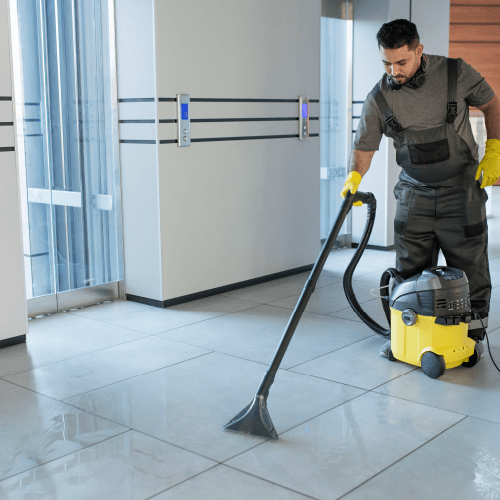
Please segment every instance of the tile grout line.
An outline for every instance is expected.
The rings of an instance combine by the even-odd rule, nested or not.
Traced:
[[[339,500],[345,497],[354,491],[361,486],[370,481],[399,462],[403,460],[438,437],[452,428],[467,418],[467,416],[463,416],[463,418],[451,425],[428,440],[416,448],[400,458],[380,471],[364,481],[359,484],[355,487],[335,499],[335,500]]]
[[[159,334],[151,334],[153,335],[144,334],[144,336],[131,340],[114,345],[109,346],[93,351],[86,352],[75,356],[73,356],[42,365],[26,370],[20,372],[10,373],[6,375],[1,376],[0,379],[8,382],[10,382],[3,377],[7,377],[17,375],[56,364],[89,355],[101,352],[106,350],[111,349],[131,343],[153,337]],[[161,339],[178,343],[184,345],[188,345],[192,347],[197,347],[201,349],[200,347],[170,339],[164,337],[160,337]]]
[[[165,489],[153,494],[153,495],[146,498],[143,500],[149,500],[153,499],[171,489],[176,487],[197,477],[212,470],[221,465],[220,463],[216,463],[216,464],[209,468],[193,475],[173,485],[168,487]]]
[[[136,428],[127,426],[120,423],[87,410],[82,409],[69,403],[63,403],[73,408],[93,416],[113,423],[122,427],[126,427],[128,431],[132,431],[163,443],[193,454],[216,463],[216,464],[223,463],[217,460],[201,454],[198,452],[183,447],[179,445],[161,438],[154,436]]]
[[[124,382],[144,375],[148,375],[183,363],[189,361],[203,357],[213,353],[213,350],[194,357],[158,368],[154,370],[139,374],[131,376],[103,386],[99,387],[77,394],[68,397],[57,401],[64,402],[70,399],[81,396],[88,393],[106,388],[116,384]],[[46,394],[38,393],[44,396]]]
[[[465,417],[469,417],[476,418],[471,415],[460,413],[455,411],[442,408],[419,402],[407,399],[389,394],[378,392],[374,390],[368,391],[376,394],[396,399],[431,408],[436,409]],[[395,380],[400,377],[397,377],[392,380]],[[400,375],[401,377],[407,374]],[[407,373],[412,373],[411,371]],[[386,384],[381,384],[384,385]]]
[[[269,480],[248,472],[227,464],[220,464],[223,466],[227,467],[231,469],[258,479],[290,491],[298,494],[305,497],[305,498],[309,498],[313,500],[319,500],[318,497],[314,497],[308,494],[295,490],[291,488],[275,482]]]
[[[195,359],[214,353],[216,351],[211,351],[207,352],[191,358],[181,361],[147,372],[135,375],[100,387],[62,399],[58,399],[52,396],[36,391],[30,387],[26,387],[10,380],[0,378],[0,380],[26,390],[60,403],[65,404],[82,411],[86,411],[67,402],[67,400],[95,391],[135,378],[168,368]],[[68,358],[72,360],[76,358]],[[45,366],[51,366],[50,364]],[[25,373],[24,371],[19,373]],[[111,420],[114,423],[118,423]]]
[[[133,429],[128,428],[125,426],[121,426],[127,429],[114,435],[92,444],[83,447],[78,450],[75,450],[71,452],[56,458],[47,461],[42,464],[39,464],[33,467],[31,467],[25,470],[4,478],[0,480],[0,486],[2,482],[15,477],[18,475],[31,471],[38,468],[46,466],[46,465],[58,460],[80,452],[99,444],[103,443],[109,440],[127,433],[132,431]]]
[[[375,336],[377,334],[373,334],[368,336],[341,347],[338,348],[316,357],[298,364],[286,369],[286,370],[291,371],[293,371],[293,369],[298,367],[302,365],[316,360],[327,355],[331,354],[331,353],[339,351],[345,348],[366,340]],[[293,372],[296,373],[301,373],[299,372]],[[320,378],[322,377],[317,377]],[[329,379],[324,379],[327,380]]]

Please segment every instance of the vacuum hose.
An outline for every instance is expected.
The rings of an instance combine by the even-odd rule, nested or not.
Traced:
[[[367,220],[363,234],[360,243],[345,272],[343,280],[343,285],[345,293],[351,307],[362,321],[375,332],[386,339],[390,339],[390,322],[389,293],[388,286],[392,277],[398,282],[403,281],[402,277],[396,269],[392,268],[387,269],[382,275],[380,283],[381,289],[386,292],[382,297],[382,305],[387,319],[389,323],[389,328],[384,328],[371,318],[361,307],[356,298],[352,285],[352,277],[355,269],[366,247],[372,231],[375,219],[376,211],[376,198],[369,192],[368,196],[362,200],[367,206]]]

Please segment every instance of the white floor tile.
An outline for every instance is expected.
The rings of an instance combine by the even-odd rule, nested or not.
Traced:
[[[337,284],[317,289],[311,296],[305,310],[313,313],[326,315],[349,307],[349,303],[345,295],[342,282]],[[353,282],[353,288],[358,302],[362,303],[375,298],[370,293],[370,284],[358,281]],[[298,302],[300,295],[295,295],[284,299],[270,303],[270,305],[281,307],[293,310]]]
[[[391,362],[379,355],[379,349],[387,340],[375,335],[367,339],[363,340],[311,361],[295,367],[291,370],[296,372],[314,376],[370,390],[395,378],[415,369],[412,365],[399,362]]]
[[[472,418],[466,418],[440,435],[344,497],[345,500],[383,500],[390,498],[413,500],[444,498],[458,500],[480,500],[500,498],[500,425]]]
[[[447,370],[443,376],[438,379],[432,379],[423,374],[421,369],[415,370],[392,381],[376,389],[379,392],[443,409],[500,423],[500,374],[493,366],[486,349],[485,356],[476,366],[471,368],[459,367]],[[496,360],[500,360],[500,350],[492,348],[492,353]]]
[[[271,483],[233,469],[224,465],[220,465],[210,470],[161,494],[152,498],[151,500],[219,500],[223,499],[232,500],[255,500],[259,499],[288,500],[305,500],[309,498]]]
[[[131,377],[146,373],[199,356],[206,354],[211,351],[157,337],[148,337],[142,339],[49,365],[29,371],[6,377],[3,379],[56,399],[63,400]]]
[[[30,320],[26,343],[6,348],[0,350],[0,377],[21,372],[117,345],[144,337],[145,334],[138,332],[67,313],[61,313]]]
[[[204,321],[211,318],[255,307],[258,304],[248,301],[247,301],[219,295],[163,309],[157,308],[153,308],[108,319],[103,321],[108,323],[127,328],[150,335],[153,335],[178,328],[187,325]]]
[[[292,314],[292,310],[263,305],[252,309],[221,317],[161,334],[160,336],[206,349],[236,356],[268,365],[272,359]],[[282,362],[281,368],[289,368],[350,344],[374,334],[365,324],[304,312]]]
[[[225,296],[252,301],[263,304],[267,303],[301,293],[311,272],[307,272],[263,283],[224,293]],[[339,277],[321,276],[319,277],[316,287],[319,288],[341,282]]]
[[[10,477],[126,431],[125,427],[40,395],[28,390],[0,380],[0,480]],[[6,498],[2,493],[2,482],[0,482],[0,498]]]
[[[377,298],[372,300],[364,302],[361,305],[362,310],[366,312],[365,313],[382,327],[388,330],[389,326],[381,303],[381,299]],[[363,322],[350,306],[348,308],[338,311],[331,313],[330,316],[341,318],[362,323]]]
[[[70,399],[68,403],[202,455],[220,461],[225,460],[262,442],[262,438],[247,436],[223,430],[224,426],[251,401],[266,371],[266,366],[224,355],[213,353],[161,370],[122,382]],[[280,370],[271,389],[268,401],[269,412],[278,433],[282,432],[363,393],[362,390],[331,382]]]
[[[132,431],[125,433],[32,470],[18,475],[0,483],[0,498],[7,500],[46,499],[133,500],[144,500],[166,489],[214,466],[214,462],[152,438]]]
[[[283,434],[277,442],[267,442],[227,462],[230,466],[319,499],[333,500],[341,496],[428,441],[464,417],[456,414],[372,393],[367,393]]]
[[[121,315],[148,309],[152,306],[147,305],[135,302],[124,300],[116,300],[110,302],[68,311],[72,314],[89,318],[89,319],[100,320],[107,319]]]

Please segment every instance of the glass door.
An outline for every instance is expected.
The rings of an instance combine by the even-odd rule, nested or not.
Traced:
[[[352,1],[340,0],[322,0],[321,35],[320,90],[320,126],[321,160],[320,203],[320,233],[322,243],[326,239],[334,223],[342,201],[340,195],[347,173],[352,140],[352,63],[353,39]],[[351,218],[349,213],[337,239],[336,247],[351,246]]]
[[[58,311],[119,297],[118,283],[123,279],[123,258],[119,169],[114,16],[112,0],[11,0],[18,161],[22,188],[22,212],[28,306],[30,316]]]

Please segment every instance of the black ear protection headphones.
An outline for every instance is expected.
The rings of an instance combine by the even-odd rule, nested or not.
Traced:
[[[421,59],[421,64],[419,68],[411,79],[407,83],[410,87],[414,88],[418,88],[422,86],[425,82],[425,70],[426,62],[423,53]],[[388,82],[391,90],[399,90],[402,86],[391,74],[388,78]]]

